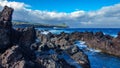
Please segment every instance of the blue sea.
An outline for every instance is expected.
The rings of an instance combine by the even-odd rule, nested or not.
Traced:
[[[85,31],[92,32],[97,32],[101,31],[105,34],[108,34],[115,37],[117,36],[118,32],[120,32],[120,28],[54,28],[56,29],[50,28],[38,28],[36,29],[42,30],[46,30],[47,33],[48,31],[53,33],[56,34],[60,34],[62,32],[71,33],[76,31],[79,32],[87,32]]]
[[[95,50],[91,48],[88,48],[84,43],[80,41],[76,41],[76,45],[81,49],[87,54],[90,61],[91,68],[120,68],[120,58],[106,54],[102,53],[98,50]],[[105,34],[108,34],[114,37],[117,37],[118,32],[120,32],[120,28],[54,28],[56,29],[50,28],[35,28],[39,30],[43,30],[43,32],[41,33],[46,34],[49,32],[56,34],[60,34],[62,32],[71,33],[76,31],[79,32],[87,32],[85,31],[90,32],[97,32],[101,31]]]

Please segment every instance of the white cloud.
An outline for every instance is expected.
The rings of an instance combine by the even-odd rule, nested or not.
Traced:
[[[86,12],[82,10],[77,10],[70,13],[62,12],[56,12],[54,11],[50,12],[48,11],[34,10],[28,8],[32,7],[24,3],[12,1],[2,0],[0,0],[0,8],[4,7],[6,5],[10,7],[14,8],[15,11],[13,15],[13,19],[15,20],[19,20],[31,22],[43,23],[48,24],[58,24],[65,23],[71,27],[99,27],[97,28],[102,27],[120,27],[120,4],[116,4],[111,6],[102,7],[101,9],[94,11],[90,11]]]
[[[3,7],[6,5],[13,8],[17,10],[18,9],[25,9],[26,7],[30,7],[30,6],[23,3],[13,1],[11,2],[12,1],[8,2],[7,0],[0,0],[0,6]]]

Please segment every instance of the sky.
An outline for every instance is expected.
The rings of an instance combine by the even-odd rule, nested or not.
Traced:
[[[52,24],[61,24],[66,23],[69,27],[74,28],[120,28],[120,0],[0,0],[0,8],[2,11],[2,8],[6,5],[10,7],[14,8],[13,20],[17,20],[30,22],[35,23]]]
[[[31,9],[47,10],[50,11],[65,12],[72,12],[76,10],[80,10],[89,11],[97,10],[104,6],[109,6],[120,2],[120,0],[8,0],[11,1],[24,2],[24,3],[32,6]]]

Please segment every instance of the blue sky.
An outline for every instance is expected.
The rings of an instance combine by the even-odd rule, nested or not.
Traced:
[[[14,20],[26,21],[28,22],[35,23],[52,24],[56,25],[65,23],[66,24],[70,27],[73,28],[120,28],[120,0],[0,0],[0,8],[2,11],[2,8],[6,5],[10,7],[14,8],[13,19]]]
[[[76,10],[81,10],[88,11],[97,10],[104,6],[109,6],[115,4],[120,3],[120,0],[8,0],[11,1],[24,2],[26,4],[31,5],[31,9],[32,9],[36,10],[34,9],[43,10],[51,11],[64,12],[72,12]]]

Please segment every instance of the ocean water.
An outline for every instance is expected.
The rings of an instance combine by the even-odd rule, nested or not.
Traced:
[[[55,34],[60,34],[62,32],[71,33],[76,31],[79,32],[87,32],[85,31],[92,32],[98,32],[102,31],[104,34],[108,34],[115,37],[117,36],[118,32],[120,32],[120,28],[55,28],[57,29],[49,28],[35,28],[41,30],[47,30],[43,32],[47,34],[49,32],[51,32]]]
[[[96,50],[91,48],[88,48],[84,41],[76,41],[75,44],[77,46],[81,49],[87,54],[90,61],[91,68],[120,68],[120,58],[113,56],[102,53],[101,52],[100,50]],[[35,28],[39,30],[45,30],[41,33],[46,34],[49,32],[56,34],[60,34],[62,32],[71,33],[76,31],[79,32],[86,32],[84,31],[93,32],[97,32],[102,31],[104,34],[108,34],[114,37],[116,37],[118,33],[119,31],[120,33],[120,28],[74,28],[60,29],[45,28]]]

